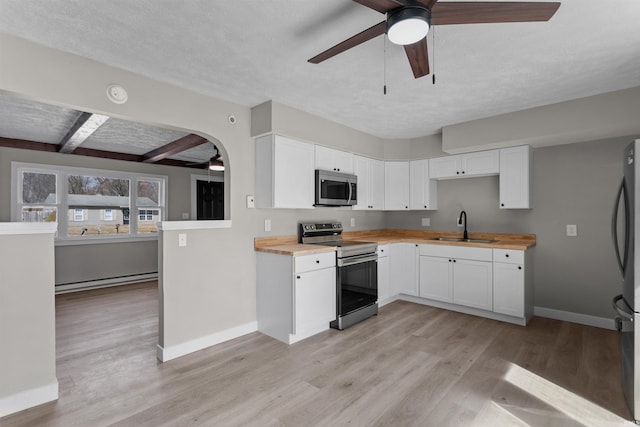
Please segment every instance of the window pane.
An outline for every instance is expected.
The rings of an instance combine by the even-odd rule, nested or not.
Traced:
[[[57,218],[57,212],[55,207],[22,207],[22,222],[56,222]]]
[[[137,186],[137,194],[136,205],[140,207],[155,207],[159,205],[158,200],[159,200],[160,182],[158,181],[149,181],[139,180]]]
[[[109,178],[97,176],[71,175],[68,179],[68,200],[69,216],[68,236],[75,237],[80,236],[125,235],[129,234],[129,208],[130,181],[126,179]]]
[[[140,209],[138,212],[138,234],[148,234],[157,233],[157,222],[161,221],[161,209]]]
[[[68,210],[68,236],[72,237],[87,236],[96,237],[100,236],[129,235],[129,220],[125,216],[125,212],[128,216],[128,209],[111,209],[111,220],[105,214],[107,210],[94,207],[90,208],[80,209],[76,208]]]
[[[22,175],[23,190],[22,199],[23,203],[37,203],[56,204],[56,174],[50,174],[30,172],[24,172]]]

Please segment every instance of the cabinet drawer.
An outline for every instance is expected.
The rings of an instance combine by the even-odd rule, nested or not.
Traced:
[[[524,251],[520,250],[498,249],[493,249],[493,262],[505,263],[516,264],[524,264]]]
[[[322,253],[309,255],[297,256],[294,259],[294,269],[296,273],[298,273],[332,267],[336,266],[335,265],[335,252],[328,252]]]
[[[386,245],[379,245],[377,249],[378,256],[379,258],[388,257],[390,252],[389,251],[389,246],[388,244]]]
[[[482,261],[492,261],[492,249],[488,248],[467,247],[461,246],[452,246],[439,244],[437,245],[422,244],[420,247],[420,256],[426,256],[442,257],[473,260]]]

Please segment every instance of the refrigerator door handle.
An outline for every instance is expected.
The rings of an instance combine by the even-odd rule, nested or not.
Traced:
[[[628,196],[624,178],[621,183],[615,199],[615,202],[612,217],[612,238],[618,265],[624,276],[626,268],[627,255],[629,248],[629,232],[628,234],[630,217],[628,210],[629,209],[628,202]],[[620,200],[624,195],[625,213],[624,219],[625,223],[625,229],[624,260],[620,254],[620,250],[618,242],[618,215]]]
[[[624,305],[628,307],[626,303],[623,299],[623,295],[618,295],[612,299],[612,303],[613,307],[617,312],[623,319],[628,321],[633,322],[633,312],[624,308],[620,307],[621,306],[617,303],[622,300]]]

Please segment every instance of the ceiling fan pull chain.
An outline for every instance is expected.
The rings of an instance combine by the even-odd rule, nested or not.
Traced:
[[[385,95],[387,94],[386,75],[386,38],[387,40],[386,34],[383,38],[383,94]]]
[[[436,46],[435,37],[435,27],[433,19],[432,20],[432,30],[433,58],[433,70],[432,79],[432,83],[434,86],[436,81],[435,72],[435,68],[436,64],[435,59],[436,59],[435,52],[436,49],[435,44]]]

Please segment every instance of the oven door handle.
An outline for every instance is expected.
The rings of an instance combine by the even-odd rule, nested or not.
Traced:
[[[337,259],[337,267],[344,267],[372,261],[377,261],[379,255],[375,254],[364,254],[366,255],[357,256],[346,258]]]

